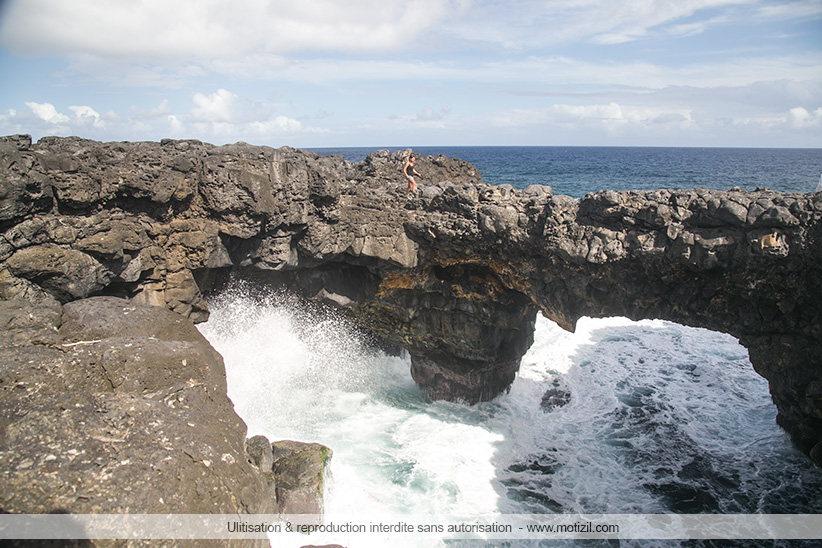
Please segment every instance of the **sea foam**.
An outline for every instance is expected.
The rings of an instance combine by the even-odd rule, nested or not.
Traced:
[[[334,450],[326,509],[329,513],[473,515],[558,513],[813,513],[822,507],[822,474],[791,446],[786,434],[777,427],[766,381],[754,372],[744,349],[730,336],[658,320],[635,322],[622,318],[580,320],[575,334],[566,332],[545,318],[538,318],[535,340],[509,392],[489,402],[473,406],[431,401],[411,381],[409,357],[385,355],[334,312],[303,305],[286,293],[253,291],[237,284],[210,301],[211,319],[199,328],[225,359],[229,394],[252,435],[323,443]],[[548,388],[570,394],[565,403],[548,409],[541,402]],[[409,537],[407,546],[441,546],[443,541]],[[388,539],[369,534],[367,545],[382,546]],[[336,542],[312,536],[311,542]]]

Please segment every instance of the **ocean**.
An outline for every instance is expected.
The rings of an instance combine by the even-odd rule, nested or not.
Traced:
[[[625,318],[581,319],[575,333],[567,333],[546,318],[538,318],[534,342],[509,393],[473,406],[429,401],[410,378],[408,355],[391,356],[373,348],[333,310],[318,316],[282,290],[253,291],[238,281],[210,299],[211,319],[198,327],[226,361],[229,395],[252,435],[323,443],[333,449],[332,476],[326,487],[326,510],[330,515],[354,513],[365,518],[385,513],[393,515],[501,516],[511,514],[814,514],[822,511],[822,472],[792,446],[787,436],[775,423],[776,412],[765,380],[754,372],[745,349],[729,335],[658,320],[632,321]],[[785,191],[815,191],[822,168],[822,150],[537,148],[473,147],[441,149],[414,148],[419,154],[445,154],[471,161],[480,169],[486,182],[523,187],[533,183],[550,184],[555,192],[577,197],[601,189],[762,186]],[[540,546],[607,547],[812,546],[813,541],[579,540],[474,541],[435,536],[384,537],[376,533],[341,542],[334,534],[276,540],[275,547],[338,542],[350,548],[392,545],[413,547]],[[547,389],[556,387],[571,394],[567,405],[547,410],[540,404]],[[323,149],[357,161],[374,149]]]
[[[636,147],[393,147],[386,150],[394,151],[409,148],[424,156],[441,154],[471,162],[482,173],[484,181],[493,184],[510,184],[519,189],[534,184],[550,185],[555,193],[579,198],[587,193],[599,190],[642,190],[698,188],[728,190],[737,186],[747,190],[754,190],[759,187],[786,192],[813,192],[819,183],[822,172],[822,149],[696,148]],[[359,162],[379,148],[325,148],[312,150],[322,155],[340,155],[350,161]]]

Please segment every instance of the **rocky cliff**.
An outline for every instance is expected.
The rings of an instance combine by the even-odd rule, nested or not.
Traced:
[[[225,371],[222,360],[188,319],[167,310],[109,297],[94,297],[62,304],[52,299],[0,301],[0,510],[4,513],[183,513],[222,514],[277,513],[275,486],[247,458],[244,447],[246,428],[226,394]],[[115,545],[144,546],[150,544],[137,541]],[[268,546],[267,542],[248,541],[248,546]],[[188,545],[182,541],[166,543],[170,546]]]
[[[788,195],[767,190],[615,192],[601,191],[578,200],[552,194],[550,187],[534,186],[524,190],[485,184],[472,165],[443,157],[424,157],[416,165],[422,176],[419,196],[406,200],[399,170],[407,153],[377,153],[359,164],[287,148],[276,149],[238,144],[218,147],[194,141],[164,141],[160,143],[100,143],[74,138],[46,138],[33,145],[25,135],[0,139],[0,231],[0,297],[35,302],[52,298],[64,303],[94,295],[110,295],[169,308],[197,322],[208,318],[203,296],[230,273],[266,284],[289,285],[307,296],[343,308],[354,321],[390,343],[406,348],[412,357],[412,376],[432,397],[473,402],[493,398],[509,386],[532,339],[535,315],[540,312],[569,330],[581,316],[659,318],[730,333],[748,347],[755,369],[769,380],[780,422],[800,449],[822,463],[822,383],[818,343],[822,338],[822,195]]]

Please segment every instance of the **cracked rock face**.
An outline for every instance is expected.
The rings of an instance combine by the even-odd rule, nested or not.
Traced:
[[[50,299],[33,304],[24,300],[0,302],[0,431],[0,511],[15,513],[272,513],[274,492],[245,453],[245,426],[227,397],[222,359],[187,319],[167,310],[109,297],[96,297],[65,304]]]
[[[164,141],[160,143],[100,143],[74,138],[46,138],[33,145],[25,136],[0,138],[0,175],[6,188],[0,208],[0,298],[68,302],[98,294],[114,295],[172,310],[197,322],[209,315],[203,296],[229,274],[263,284],[287,285],[310,298],[341,308],[359,325],[411,354],[413,377],[432,397],[469,402],[488,400],[507,389],[531,340],[537,311],[570,330],[581,316],[659,318],[733,334],[749,349],[754,368],[768,379],[781,424],[803,452],[822,455],[822,391],[819,353],[814,351],[822,333],[822,194],[784,194],[763,189],[755,191],[666,190],[592,193],[579,200],[553,194],[549,187],[533,186],[523,190],[485,184],[473,165],[443,157],[421,157],[415,167],[422,174],[418,195],[407,200],[400,170],[410,151],[373,154],[359,165],[288,148],[274,149],[241,143],[218,147],[194,141]],[[113,355],[105,358],[111,384],[137,389]]]

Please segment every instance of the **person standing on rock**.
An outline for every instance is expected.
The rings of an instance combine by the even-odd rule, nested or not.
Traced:
[[[406,192],[406,197],[412,192],[416,192],[416,183],[414,179],[414,175],[421,176],[414,168],[415,157],[413,153],[405,163],[403,167],[403,172],[406,177],[408,181],[408,184]]]

